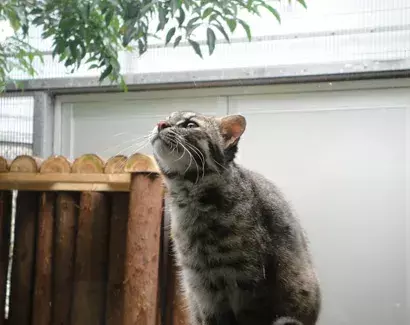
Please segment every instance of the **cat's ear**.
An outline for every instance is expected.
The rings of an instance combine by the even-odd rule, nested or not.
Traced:
[[[246,126],[246,119],[241,115],[231,115],[223,117],[218,119],[221,133],[224,139],[225,148],[227,148],[234,144],[236,144],[242,135],[245,130]]]

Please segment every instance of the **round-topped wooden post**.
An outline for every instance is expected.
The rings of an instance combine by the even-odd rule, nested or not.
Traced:
[[[106,310],[106,325],[122,325],[124,313],[124,276],[126,253],[126,248],[129,202],[129,192],[117,192],[111,194],[111,207],[110,230],[109,257],[109,261]],[[127,156],[119,155],[111,158],[107,161],[103,171],[107,174],[120,174],[124,173],[124,168],[127,161]]]
[[[106,295],[106,286],[108,267],[109,212],[110,211],[106,193],[98,192],[82,192],[81,194],[78,221],[78,228],[76,242],[76,253],[74,269],[74,291],[73,304],[71,310],[71,325],[96,324],[104,324]],[[92,154],[88,154],[80,157],[75,160],[72,167],[72,173],[92,174],[96,173],[100,174],[104,173],[104,162],[97,156]]]
[[[125,271],[123,325],[156,325],[159,320],[158,309],[159,298],[158,293],[158,278],[160,255],[161,223],[163,208],[163,184],[155,162],[151,157],[139,154],[135,154],[129,158],[125,167],[125,171],[132,173],[131,177],[130,192],[129,215],[126,238],[126,252]]]
[[[71,306],[73,269],[73,262],[75,239],[75,209],[76,202],[71,194],[60,192],[55,193],[51,192],[44,192],[41,197],[39,218],[38,223],[38,232],[35,279],[35,286],[33,306],[33,314],[32,325],[49,324],[55,324],[62,325],[69,324],[69,311]],[[71,173],[71,164],[64,156],[54,156],[49,158],[41,164],[40,170],[40,174],[67,174]]]
[[[17,197],[15,224],[13,260],[11,282],[11,288],[9,314],[9,325],[31,324],[33,296],[32,295],[34,288],[34,271],[37,222],[40,192],[19,191]],[[27,173],[37,173],[42,160],[32,157],[23,155],[18,157],[11,162],[10,167],[10,172]]]

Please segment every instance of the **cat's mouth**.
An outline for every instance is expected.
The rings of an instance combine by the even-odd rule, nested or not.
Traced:
[[[157,133],[152,137],[151,142],[152,145],[159,141],[163,148],[174,151],[178,151],[179,147],[177,141],[167,132],[162,131]]]

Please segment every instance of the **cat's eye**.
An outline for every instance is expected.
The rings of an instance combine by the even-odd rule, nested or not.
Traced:
[[[194,128],[198,127],[198,124],[194,122],[190,121],[192,122],[189,122],[186,126],[186,128]]]

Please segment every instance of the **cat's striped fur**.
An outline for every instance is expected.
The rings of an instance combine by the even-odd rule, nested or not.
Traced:
[[[320,307],[320,290],[304,233],[288,204],[275,186],[262,176],[237,165],[234,161],[239,139],[245,128],[245,119],[238,115],[221,118],[208,117],[191,112],[175,112],[167,120],[160,122],[153,132],[152,143],[156,160],[164,176],[168,188],[172,235],[193,325],[316,325]]]

